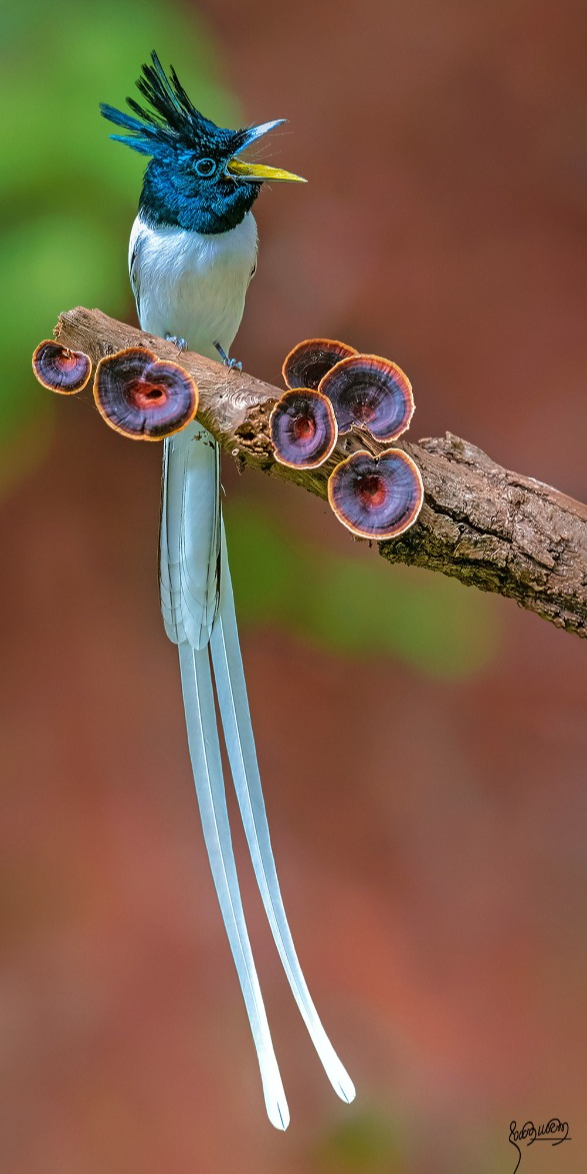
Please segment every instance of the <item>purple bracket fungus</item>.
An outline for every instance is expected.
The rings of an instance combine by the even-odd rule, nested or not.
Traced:
[[[381,452],[377,458],[362,449],[339,464],[332,473],[328,482],[328,498],[330,506],[341,523],[357,536],[378,541],[397,537],[415,522],[423,502],[423,485],[420,472],[413,459],[401,450],[392,448]]]
[[[300,342],[288,355],[283,365],[282,373],[286,386],[291,389],[300,388],[317,389],[322,378],[332,367],[343,359],[358,354],[354,348],[336,340],[318,339],[311,339]]]
[[[337,363],[321,380],[319,390],[330,398],[334,408],[340,432],[347,432],[354,424],[367,429],[377,439],[385,442],[397,439],[409,426],[415,408],[411,385],[405,373],[393,362],[373,355],[356,354]]]
[[[94,384],[94,398],[99,411],[109,426],[126,437],[138,440],[157,441],[183,429],[196,415],[199,397],[197,385],[189,373],[178,364],[170,361],[159,361],[156,355],[146,348],[132,347],[103,358],[98,364]]]
[[[73,351],[51,340],[44,340],[36,348],[32,357],[33,371],[38,381],[45,387],[60,394],[74,394],[83,389],[90,378],[92,366],[90,358],[83,352]]]
[[[326,396],[313,389],[301,388],[286,391],[272,410],[270,418],[270,432],[275,451],[276,460],[283,465],[295,468],[315,468],[322,464],[332,453],[338,437],[338,429],[332,405]]]

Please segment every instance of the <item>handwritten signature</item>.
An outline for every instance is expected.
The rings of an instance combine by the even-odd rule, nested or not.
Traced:
[[[567,1140],[572,1140],[569,1136],[569,1126],[567,1122],[562,1122],[557,1116],[546,1122],[536,1127],[532,1121],[528,1121],[518,1129],[515,1119],[510,1124],[509,1142],[518,1150],[518,1159],[513,1174],[517,1172],[521,1159],[521,1149],[518,1142],[525,1143],[526,1149],[537,1141],[548,1141],[552,1146],[556,1146]]]

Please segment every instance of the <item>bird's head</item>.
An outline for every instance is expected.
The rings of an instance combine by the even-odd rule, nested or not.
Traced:
[[[264,181],[305,181],[292,173],[262,164],[241,160],[240,153],[285,120],[277,120],[240,130],[220,128],[195,109],[172,67],[168,78],[157,56],[153,51],[152,63],[144,65],[136,87],[152,109],[146,109],[131,97],[127,99],[132,115],[102,103],[100,108],[104,117],[126,132],[111,137],[150,158],[144,179],[140,203],[140,216],[152,226],[163,225],[211,233],[224,232],[236,226],[250,209]]]

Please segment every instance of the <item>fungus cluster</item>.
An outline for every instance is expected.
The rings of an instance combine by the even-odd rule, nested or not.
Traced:
[[[269,422],[277,461],[290,467],[314,468],[324,463],[334,450],[339,435],[356,429],[365,431],[379,442],[386,444],[397,439],[409,427],[415,408],[411,384],[404,372],[394,363],[378,356],[361,354],[348,345],[334,340],[312,339],[300,343],[288,355],[283,366],[283,377],[288,389],[274,407]],[[336,516],[355,535],[380,541],[397,536],[410,527],[417,518],[423,499],[423,487],[420,473],[412,458],[399,449],[389,448],[375,456],[365,450],[357,451],[336,466],[328,480],[328,500]]]
[[[339,521],[355,535],[379,541],[399,536],[413,524],[417,517],[423,501],[423,483],[418,467],[409,455],[399,449],[389,448],[375,457],[362,449],[337,465],[328,481],[328,502]]]
[[[317,390],[302,388],[287,390],[272,410],[270,421],[271,436],[277,458],[285,466],[301,468],[314,468],[322,464],[332,453],[338,437],[338,427],[332,404],[326,396]]]
[[[282,370],[283,378],[287,388],[306,388],[317,389],[325,375],[342,360],[357,355],[356,348],[335,340],[313,339],[301,342],[289,353],[284,362]]]
[[[276,460],[290,468],[309,469],[320,467],[332,454],[340,434],[365,431],[382,446],[397,439],[409,427],[415,407],[410,381],[397,364],[375,355],[361,354],[352,347],[335,340],[314,339],[302,342],[288,354],[282,370],[287,389],[275,405],[269,421]],[[160,440],[184,428],[196,415],[199,397],[197,385],[191,375],[176,362],[162,361],[148,348],[130,347],[103,358],[96,368],[93,391],[96,406],[107,424],[119,433],[136,440]],[[400,449],[383,447],[376,455],[362,448],[338,463],[328,478],[328,501],[337,518],[356,536],[380,541],[400,535],[414,523],[424,500],[421,474],[411,457]],[[73,394],[83,389],[91,378],[92,364],[88,355],[65,348],[53,340],[44,340],[35,350],[32,361],[34,373],[42,385],[61,394]]]
[[[372,355],[356,355],[338,362],[322,379],[319,389],[332,401],[340,432],[348,432],[354,425],[367,429],[373,437],[386,443],[395,440],[409,427],[414,411],[414,403],[411,385],[406,375],[395,363]]]
[[[198,404],[198,388],[192,376],[179,364],[169,361],[160,361],[152,351],[141,347],[126,348],[102,359],[96,368],[93,391],[96,405],[105,422],[116,431],[131,439],[153,441],[162,439],[184,428],[196,415]],[[44,340],[35,350],[32,361],[34,374],[42,385],[58,393],[72,394],[83,389],[90,378],[92,367],[90,358],[82,352],[72,351],[51,340]]]
[[[145,348],[132,347],[101,359],[97,367],[94,384],[94,396],[97,408],[106,422],[115,430],[132,439],[157,441],[182,429],[196,416],[198,404],[198,390],[195,382],[186,370],[175,362],[158,360],[157,355]]]
[[[35,349],[32,359],[33,370],[37,379],[43,386],[60,394],[75,394],[85,387],[91,375],[91,361],[85,353],[70,350],[51,340],[44,340]]]

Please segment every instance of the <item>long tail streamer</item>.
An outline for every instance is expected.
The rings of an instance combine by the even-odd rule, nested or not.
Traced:
[[[180,666],[190,753],[205,840],[214,881],[226,930],[238,973],[258,1057],[267,1111],[270,1121],[279,1129],[285,1130],[289,1122],[289,1111],[274,1051],[245,921],[237,876],[227,811],[218,738],[208,649],[196,650],[184,642],[179,645]]]
[[[282,963],[295,998],[324,1068],[337,1094],[347,1103],[355,1097],[355,1088],[323,1029],[301,970],[284,909],[272,849],[248,703],[220,505],[218,451],[210,435],[196,423],[165,442],[160,549],[161,603],[167,634],[178,645],[189,749],[206,845],[218,898],[255,1042],[269,1120],[279,1129],[288,1128],[289,1112],[273,1046],[243,912],[227,810],[212,678],[213,671],[223,731],[241,815],[260,893]]]
[[[212,630],[211,643],[212,661],[225,741],[244,828],[259,889],[277,948],[295,999],[324,1068],[337,1094],[348,1103],[356,1097],[354,1085],[327,1037],[311,997],[299,963],[285,912],[276,870],[258,765],[237,628],[234,600],[227,556],[225,534],[222,526],[221,590],[219,611]]]

